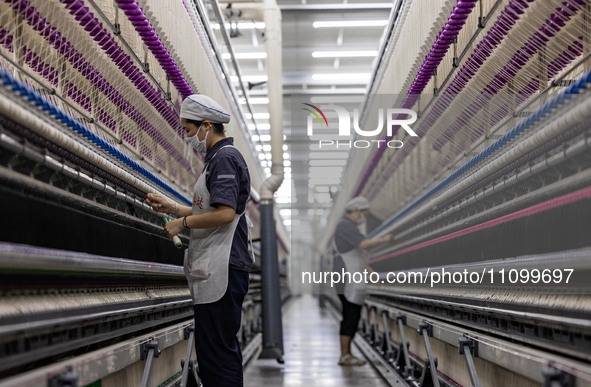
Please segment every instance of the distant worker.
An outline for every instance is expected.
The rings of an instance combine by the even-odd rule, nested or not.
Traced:
[[[352,275],[357,272],[363,273],[365,269],[370,273],[374,271],[368,266],[364,255],[365,251],[392,241],[392,235],[388,234],[378,239],[369,239],[361,233],[358,227],[364,223],[370,206],[366,198],[362,197],[355,197],[345,205],[345,215],[336,228],[334,238],[334,270],[340,272],[344,267],[344,271]],[[361,309],[366,297],[366,283],[343,282],[337,289],[338,295],[342,305],[342,320],[340,326],[340,342],[341,356],[338,364],[342,366],[362,366],[366,364],[364,360],[354,357],[351,352],[351,342],[358,328],[361,315]]]
[[[179,205],[157,194],[148,194],[146,201],[156,211],[173,214],[178,218],[165,224],[165,233],[170,238],[186,229],[190,230],[190,242],[184,258],[184,268],[194,305],[195,331],[195,343],[200,377],[204,387],[230,387],[243,386],[242,354],[237,335],[241,325],[242,304],[249,287],[249,273],[253,260],[248,250],[248,228],[245,216],[246,204],[250,194],[250,178],[248,168],[242,155],[233,145],[233,138],[225,136],[224,124],[230,122],[230,115],[215,101],[204,95],[191,95],[183,101],[180,112],[180,124],[186,130],[187,141],[196,151],[205,153],[204,168],[195,186],[192,207]]]

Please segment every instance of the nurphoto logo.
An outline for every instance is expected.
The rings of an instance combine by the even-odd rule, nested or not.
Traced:
[[[326,132],[329,125],[325,112],[328,108],[337,113],[338,121],[338,134],[335,134],[335,139],[326,139],[318,140],[319,149],[347,149],[356,148],[361,149],[377,147],[378,148],[385,146],[389,148],[396,149],[401,148],[404,144],[401,140],[391,140],[395,129],[400,128],[404,129],[408,135],[414,137],[418,136],[410,126],[417,120],[417,113],[411,109],[399,108],[378,109],[378,123],[376,129],[368,130],[361,129],[360,124],[360,117],[358,108],[353,110],[353,121],[348,110],[340,106],[332,104],[317,106],[307,103],[303,103],[303,109],[310,113],[307,119],[307,135],[310,136],[321,134],[331,134]],[[357,135],[364,137],[374,137],[383,133],[385,121],[386,135],[385,139],[358,139],[354,141],[349,139],[346,140],[342,138],[351,138],[351,122],[353,122],[353,127]],[[315,131],[313,118],[316,118],[319,128]]]

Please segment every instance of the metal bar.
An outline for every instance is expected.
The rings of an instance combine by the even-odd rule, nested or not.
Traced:
[[[39,269],[72,273],[81,272],[92,272],[98,274],[114,273],[131,275],[138,274],[160,277],[175,278],[181,280],[185,278],[182,267],[167,264],[138,261],[127,259],[81,253],[63,250],[37,247],[5,242],[0,242],[0,267],[16,269]]]
[[[262,333],[256,333],[253,337],[248,343],[242,350],[243,360],[243,366],[247,364],[250,361],[254,359],[261,353],[262,349]]]
[[[359,335],[355,335],[353,342],[357,347],[365,356],[391,386],[404,387],[408,387],[410,384],[402,378],[403,377],[393,370],[391,363],[386,361],[383,357],[376,353],[375,349]]]
[[[379,341],[379,337],[377,323],[377,307],[373,306],[370,309],[371,315],[372,313],[370,339],[370,344],[374,345],[377,349]]]
[[[431,375],[432,383],[434,387],[440,387],[440,385],[437,370],[437,365],[436,363],[437,359],[433,356],[431,347],[429,337],[433,335],[433,329],[432,325],[428,324],[427,322],[423,322],[419,327],[418,333],[423,337],[425,344],[426,351]]]
[[[459,337],[459,353],[465,357],[466,362],[470,376],[471,381],[473,387],[479,387],[481,386],[476,369],[474,364],[473,357],[473,352],[475,358],[477,355],[477,342],[468,338],[464,337]]]
[[[154,357],[154,349],[150,349],[148,353],[148,356],[146,361],[142,378],[140,385],[142,387],[147,387],[151,370],[153,357]]]
[[[142,378],[140,385],[142,387],[146,387],[148,386],[153,360],[155,358],[159,357],[160,351],[158,345],[158,341],[151,339],[150,341],[142,344],[140,349],[142,356],[142,360],[145,359],[146,361]]]
[[[364,307],[366,312],[364,317],[362,317],[361,322],[361,330],[364,336],[367,336],[369,331],[369,327],[368,329],[369,323],[369,306],[366,304],[364,304],[363,309]]]
[[[389,1],[385,3],[364,3],[354,4],[350,3],[324,4],[303,4],[305,5],[295,4],[281,5],[280,7],[281,11],[302,11],[306,12],[315,11],[336,11],[340,12],[351,11],[360,11],[383,10],[395,8]],[[231,3],[234,1],[220,1],[223,3]]]
[[[405,365],[405,369],[403,371],[404,376],[408,378],[412,376],[412,369],[409,356],[408,349],[408,342],[405,335],[404,330],[404,326],[407,322],[406,315],[399,314],[396,318],[397,324],[399,328],[399,332],[401,340],[401,345],[404,358]]]
[[[382,310],[381,312],[383,320],[384,328],[384,338],[386,345],[386,351],[385,355],[387,359],[389,362],[393,361],[392,356],[393,355],[391,339],[389,327],[389,314],[387,310]]]
[[[191,357],[193,348],[194,336],[195,330],[194,325],[185,328],[185,336],[188,341],[186,354],[184,359],[185,361],[183,367],[181,380],[180,387],[186,387],[189,373],[189,366],[191,361]]]

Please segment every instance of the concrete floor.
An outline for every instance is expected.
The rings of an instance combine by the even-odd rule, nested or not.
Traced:
[[[325,310],[319,308],[317,299],[310,296],[303,296],[291,300],[284,310],[283,320],[285,364],[281,365],[272,359],[254,360],[246,367],[244,381],[246,387],[271,386],[275,387],[286,386],[353,386],[374,387],[389,386],[370,364],[360,367],[342,367],[337,365],[340,353],[339,347],[338,322]],[[353,354],[358,357],[363,358],[360,352],[353,346]]]

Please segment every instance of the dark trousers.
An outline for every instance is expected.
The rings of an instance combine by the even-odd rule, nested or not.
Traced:
[[[361,315],[362,306],[350,302],[346,299],[344,295],[340,294],[338,296],[341,302],[342,306],[342,320],[340,326],[340,336],[349,336],[353,338],[358,328],[359,323]]]
[[[248,289],[249,276],[248,272],[229,268],[228,287],[223,297],[218,301],[211,303],[194,305],[195,325],[195,343],[200,377],[204,387],[236,387],[243,386],[243,378],[242,355],[240,346],[237,336],[241,324],[242,304]]]

